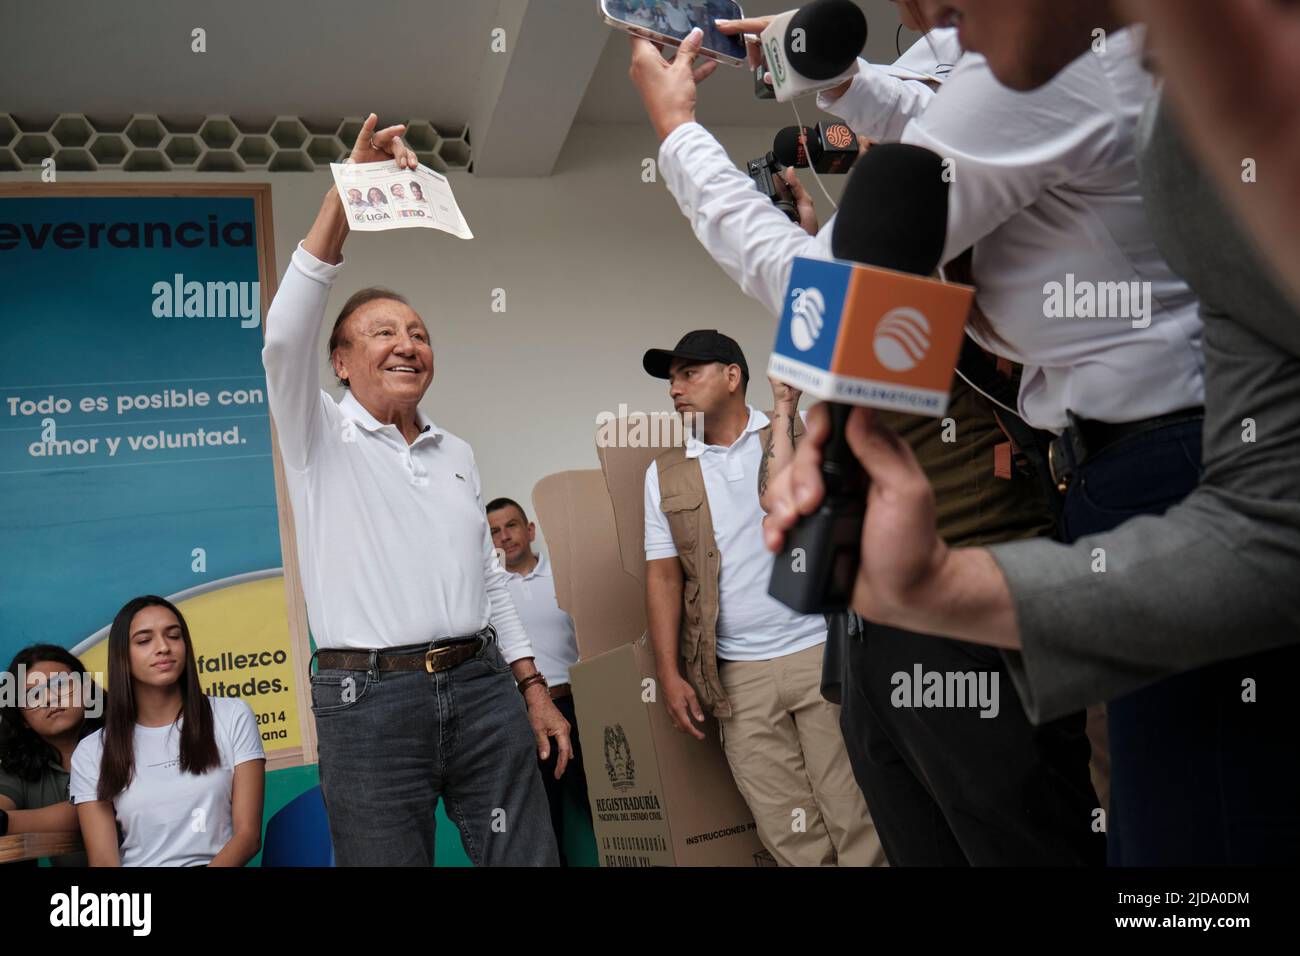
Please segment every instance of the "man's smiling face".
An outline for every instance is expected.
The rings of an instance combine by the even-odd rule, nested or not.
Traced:
[[[430,385],[434,371],[434,357],[427,330],[421,318],[410,306],[392,299],[377,299],[360,307],[345,321],[344,342],[334,353],[335,368],[361,404],[371,410],[393,406],[414,407]]]

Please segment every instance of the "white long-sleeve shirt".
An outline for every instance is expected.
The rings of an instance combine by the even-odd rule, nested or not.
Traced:
[[[330,289],[343,266],[323,263],[299,245],[269,311],[263,356],[271,412],[275,423],[292,509],[310,627],[319,648],[366,649],[403,646],[476,633],[490,623],[496,628],[500,650],[508,663],[533,653],[508,592],[508,574],[497,561],[485,515],[478,472],[470,445],[418,414],[420,433],[410,445],[394,425],[378,422],[349,391],[337,404],[319,385],[317,345]]]
[[[554,578],[547,555],[542,553],[533,569],[529,574],[509,573],[509,587],[513,603],[528,634],[535,656],[535,665],[552,687],[570,683],[570,667],[577,662],[579,655],[574,624],[571,616],[557,605]]]
[[[943,84],[963,55],[956,29],[947,28],[930,32],[929,38],[918,41],[891,66],[872,64],[859,57],[858,72],[843,95],[834,99],[825,92],[818,94],[817,103],[820,108],[839,117],[859,136],[873,142],[899,142],[907,125],[924,111],[937,92],[926,80]]]
[[[1108,36],[1108,53],[1083,55],[1048,86],[1033,93],[1015,93],[998,84],[982,57],[965,53],[936,95],[925,86],[864,65],[833,109],[860,135],[887,138],[906,120],[899,138],[954,160],[945,262],[974,245],[973,269],[978,303],[1004,341],[981,344],[1025,366],[1019,401],[1021,414],[1036,427],[1059,431],[1067,425],[1067,409],[1092,420],[1130,422],[1203,403],[1201,328],[1195,295],[1158,254],[1146,221],[1136,173],[1135,129],[1152,80],[1141,68],[1138,37],[1127,29]],[[794,257],[831,258],[832,222],[811,238],[773,207],[705,129],[692,122],[672,131],[660,148],[659,165],[667,185],[703,245],[743,290],[779,316]],[[1151,312],[1146,328],[1134,327],[1141,319],[1048,317],[1049,284],[1100,290],[1115,282],[1149,284]]]

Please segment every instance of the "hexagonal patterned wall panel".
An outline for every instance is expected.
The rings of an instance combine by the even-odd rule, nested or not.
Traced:
[[[151,114],[138,114],[118,119],[103,119],[67,112],[49,122],[0,112],[0,172],[39,168],[45,159],[53,157],[57,169],[73,171],[116,170],[147,173],[173,170],[205,172],[312,172],[345,159],[363,123],[363,118],[345,118],[336,122],[308,121],[295,116],[277,116],[270,122],[249,121],[224,115],[175,120]],[[470,167],[471,157],[468,129],[444,130],[423,119],[410,119],[406,138],[422,163],[440,172]]]

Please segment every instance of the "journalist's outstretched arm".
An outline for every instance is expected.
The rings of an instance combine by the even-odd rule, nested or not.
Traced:
[[[321,391],[316,347],[331,287],[341,270],[343,246],[350,230],[341,200],[332,184],[308,233],[294,253],[267,315],[263,357],[268,386],[268,397],[284,464],[300,471],[306,467],[315,435],[324,426],[321,404],[330,398]],[[414,168],[418,161],[400,139],[403,125],[376,131],[377,119],[373,113],[366,120],[351,158],[352,162],[374,162],[393,159],[407,168]]]
[[[750,177],[736,166],[719,142],[694,119],[695,88],[700,76],[691,69],[699,42],[688,39],[672,64],[667,64],[649,41],[633,40],[632,76],[644,98],[652,122],[662,139],[658,162],[666,184],[702,245],[741,289],[777,316],[781,313],[790,270],[795,257],[830,258],[830,223],[817,235],[809,235],[756,190]],[[923,110],[934,94],[925,83],[898,79],[864,62],[846,94],[832,106],[828,96],[823,103],[866,138],[889,138]]]
[[[907,78],[910,74],[931,75],[935,68],[950,69],[956,64],[962,53],[955,29],[929,31],[929,36],[916,43],[890,67],[873,64],[859,57],[856,76],[836,87],[818,94],[817,106],[841,118],[859,137],[873,141],[897,141],[909,122],[924,111],[936,92],[928,82]],[[776,18],[768,16],[731,21],[718,21],[719,31],[729,35],[758,35]],[[750,39],[748,47],[751,66],[757,66],[765,62],[758,43]],[[900,7],[899,12],[907,28],[924,32],[923,25],[912,20],[906,7]],[[935,63],[935,54],[943,63]]]

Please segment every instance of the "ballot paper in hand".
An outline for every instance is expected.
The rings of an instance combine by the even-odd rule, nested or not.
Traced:
[[[395,160],[355,164],[330,164],[352,230],[373,231],[413,227],[435,228],[465,239],[473,239],[472,234],[458,206],[446,177],[420,164],[415,170],[399,168]]]

